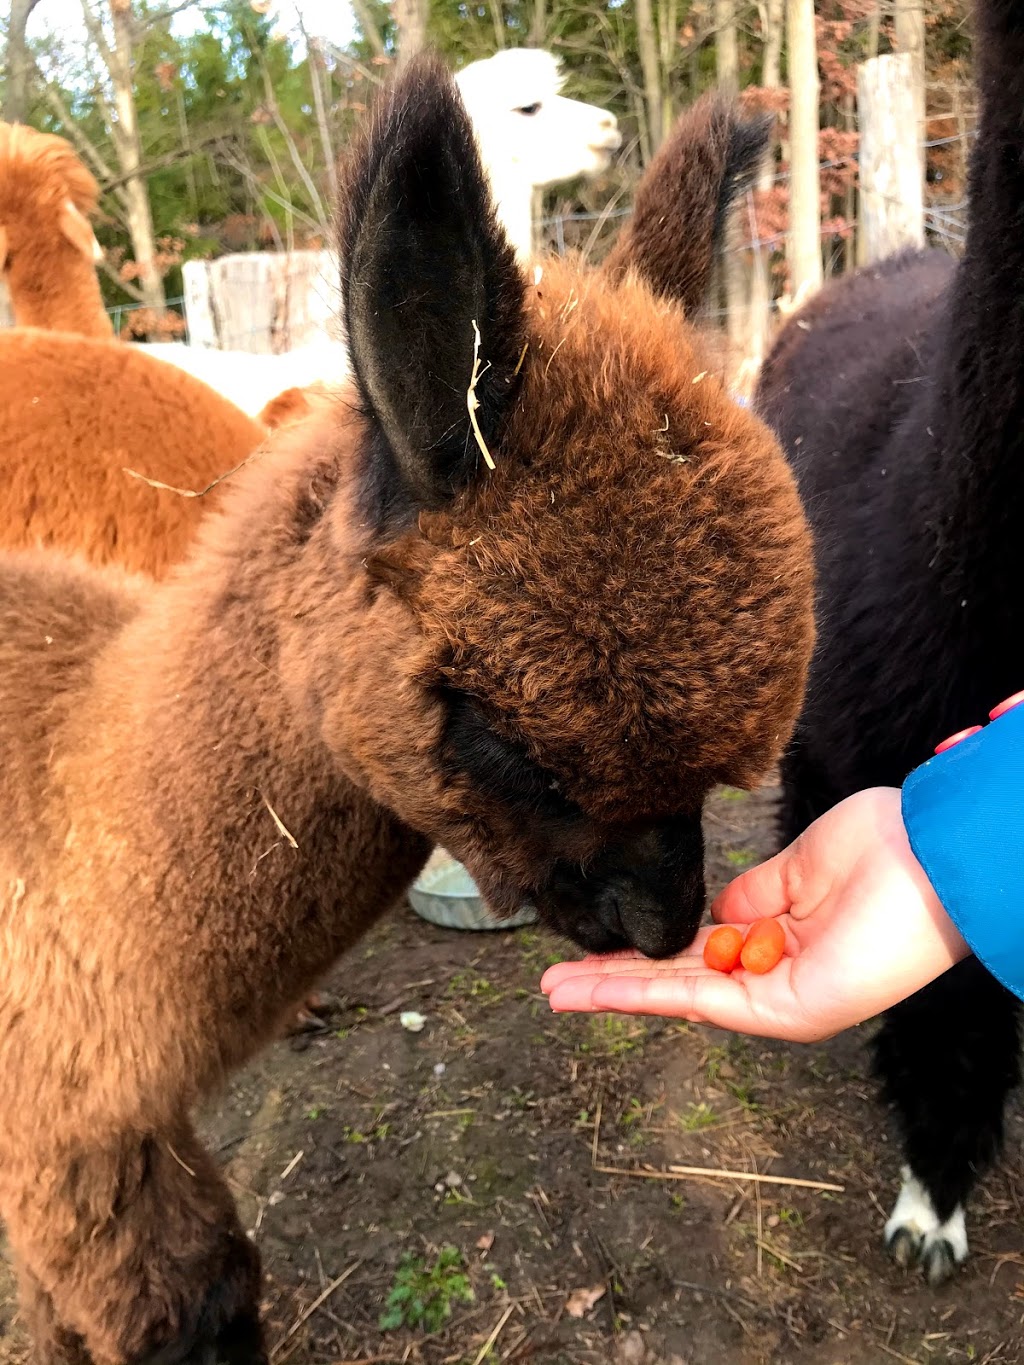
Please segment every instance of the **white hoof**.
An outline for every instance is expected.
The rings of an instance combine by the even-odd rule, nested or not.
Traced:
[[[966,1258],[968,1247],[964,1210],[959,1204],[945,1223],[940,1223],[928,1192],[908,1167],[903,1167],[903,1186],[885,1228],[885,1244],[894,1260],[905,1269],[918,1262],[928,1282],[936,1286],[945,1281]]]

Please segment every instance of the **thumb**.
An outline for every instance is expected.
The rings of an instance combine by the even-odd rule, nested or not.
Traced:
[[[711,913],[717,922],[750,923],[762,918],[776,917],[790,911],[792,900],[789,885],[789,869],[793,854],[793,846],[789,846],[765,862],[742,873],[723,889],[712,904]]]

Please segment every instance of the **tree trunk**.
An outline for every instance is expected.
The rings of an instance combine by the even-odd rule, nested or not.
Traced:
[[[819,79],[816,50],[813,0],[787,0],[787,26],[790,91],[791,95],[789,129],[791,180],[790,199],[789,262],[793,299],[801,299],[821,287],[822,263],[820,237],[819,116]]]
[[[660,146],[663,135],[663,94],[656,28],[652,8],[652,0],[636,0],[637,37],[644,82],[644,92],[647,114],[649,154],[652,158]]]
[[[885,55],[862,63],[858,70],[858,97],[860,132],[860,204],[862,263],[874,262],[904,247],[921,247],[924,243],[922,183],[918,141],[915,132],[911,53]]]
[[[83,0],[83,14],[90,37],[107,71],[113,93],[115,117],[111,121],[110,129],[122,179],[120,197],[138,271],[138,281],[143,303],[159,316],[165,311],[166,303],[162,278],[156,262],[155,235],[147,186],[142,173],[142,148],[133,88],[133,18],[130,0],[109,0],[114,46],[109,44],[100,22],[87,1]]]
[[[7,43],[5,93],[2,108],[2,119],[9,123],[22,123],[26,120],[28,100],[28,79],[31,66],[27,48],[26,29],[28,19],[39,0],[11,0]]]
[[[754,238],[747,338],[745,344],[744,369],[738,377],[740,391],[751,391],[769,346],[772,328],[772,311],[771,246],[760,242],[756,214],[751,214],[749,221],[750,235]],[[785,19],[784,0],[765,0],[760,7],[763,47],[761,86],[776,90],[781,84],[781,57]],[[775,143],[773,139],[761,163],[756,182],[758,191],[765,193],[770,191],[775,181]]]
[[[546,0],[535,0],[531,12],[530,23],[528,32],[527,45],[533,47],[542,46],[545,42],[547,30],[547,17]]]
[[[761,85],[766,88],[775,89],[781,85],[781,56],[783,43],[784,21],[784,0],[762,0],[759,10],[764,43]]]
[[[739,250],[743,235],[734,219],[727,228],[722,268],[725,288],[727,333],[738,362],[744,358],[742,354],[748,330],[748,272]],[[723,95],[735,99],[739,90],[739,58],[735,0],[714,0],[714,19],[716,35],[716,61],[718,86]]]
[[[426,45],[427,21],[427,0],[393,0],[393,13],[397,31],[397,68],[400,72]]]
[[[371,48],[375,57],[383,59],[387,57],[384,41],[380,31],[365,0],[352,0],[352,7],[363,36]]]
[[[895,0],[895,35],[899,53],[909,55],[911,59],[911,86],[914,130],[916,136],[922,182],[925,175],[926,152],[924,147],[926,119],[925,19],[924,0]]]

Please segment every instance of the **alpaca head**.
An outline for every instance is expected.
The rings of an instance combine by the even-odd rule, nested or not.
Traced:
[[[8,284],[18,322],[47,325],[48,319],[38,315],[41,302],[76,279],[86,282],[99,302],[94,266],[103,257],[88,219],[97,205],[98,187],[93,177],[77,157],[70,144],[62,138],[19,125],[0,123],[0,270]]]
[[[584,175],[591,176],[606,170],[621,142],[615,116],[602,108],[567,98],[560,93],[564,80],[557,57],[544,50],[523,48],[501,51],[491,58],[470,64],[455,77],[474,126],[484,166],[498,186],[509,173],[535,189]]]
[[[751,784],[776,757],[796,718],[812,639],[810,550],[804,520],[785,461],[765,427],[731,403],[705,364],[673,298],[655,293],[658,269],[640,256],[613,277],[560,261],[524,276],[497,224],[468,123],[449,77],[430,59],[414,63],[375,117],[350,164],[341,230],[346,320],[359,407],[344,419],[354,451],[345,541],[357,545],[351,594],[359,631],[308,680],[325,739],[343,770],[386,806],[462,859],[499,913],[531,900],[548,922],[593,950],[629,942],[656,956],[678,950],[693,937],[703,908],[701,806],[715,783]],[[658,208],[664,240],[687,252],[667,202]]]

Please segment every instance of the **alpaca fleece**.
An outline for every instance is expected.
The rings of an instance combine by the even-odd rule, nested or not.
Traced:
[[[202,518],[221,493],[216,487],[206,497],[189,497],[156,488],[126,473],[126,468],[172,487],[198,492],[245,459],[260,443],[266,432],[232,404],[197,380],[121,343],[33,329],[0,330],[0,541],[6,548],[53,546],[80,553],[94,564],[113,564],[160,578],[184,555]]]
[[[496,222],[467,119],[444,69],[428,58],[412,64],[369,123],[346,177],[344,294],[355,378],[342,398],[264,451],[236,477],[184,563],[156,587],[40,552],[0,555],[0,1073],[22,1103],[0,1108],[0,1199],[38,1352],[47,1363],[262,1362],[258,1257],[188,1119],[191,1108],[264,1043],[312,984],[406,889],[436,841],[462,859],[499,911],[532,899],[547,922],[595,948],[630,942],[664,955],[692,939],[703,907],[700,804],[715,781],[750,782],[779,752],[793,721],[813,642],[811,546],[792,478],[774,438],[709,375],[677,300],[648,286],[641,247],[615,279],[569,264],[546,267],[539,285],[526,283]],[[480,332],[479,423],[496,468],[488,470],[467,418],[476,323]],[[661,228],[685,254],[689,242],[674,213]],[[719,200],[729,194],[722,159],[700,170],[719,177]]]
[[[814,525],[818,558],[820,636],[806,705],[784,764],[783,836],[789,840],[833,803],[861,787],[901,783],[944,737],[979,719],[1024,679],[1024,617],[1017,522],[1024,506],[1024,236],[1024,10],[1010,0],[983,0],[976,6],[981,119],[970,171],[971,216],[965,253],[959,264],[939,253],[902,255],[822,291],[784,330],[765,366],[756,405],[783,438]],[[977,1175],[994,1157],[1002,1140],[1004,1100],[1019,1076],[1018,1003],[973,960],[969,959],[889,1015],[875,1042],[877,1068],[901,1129],[911,1176],[905,1189],[925,1191],[937,1224],[951,1226]],[[895,1218],[888,1233],[893,1254],[904,1262],[919,1256],[927,1278],[940,1282],[966,1252],[963,1238],[935,1235]]]
[[[95,270],[95,241],[88,220],[95,212],[98,198],[97,183],[66,140],[22,126],[0,123],[0,270],[9,288],[17,325],[36,326],[98,337],[111,337],[112,327],[104,307]]]

